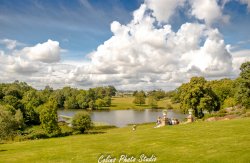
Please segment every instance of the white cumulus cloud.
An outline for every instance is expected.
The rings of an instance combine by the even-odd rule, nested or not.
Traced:
[[[134,18],[130,23],[123,25],[116,21],[111,24],[111,29],[113,36],[98,47],[96,51],[92,52],[90,55],[91,62],[85,66],[79,67],[70,73],[70,79],[74,81],[99,84],[113,83],[124,88],[134,85],[144,87],[157,85],[162,86],[167,83],[174,84],[185,81],[194,75],[202,75],[208,77],[228,76],[232,75],[232,57],[225,44],[223,38],[218,29],[209,27],[205,24],[193,23],[184,23],[177,32],[174,32],[169,24],[164,25],[159,28],[155,26],[157,20],[147,12],[147,8],[144,3],[138,10],[134,11]]]
[[[217,21],[221,21],[227,23],[229,20],[229,16],[227,15],[223,15],[222,10],[222,9],[218,4],[216,0],[192,0],[190,1],[192,8],[190,13],[198,19],[203,20],[209,25],[210,25]]]
[[[102,44],[98,46],[96,50],[88,54],[89,61],[60,61],[60,55],[64,50],[60,47],[59,42],[50,40],[36,45],[17,50],[14,45],[8,49],[12,49],[11,54],[6,54],[6,52],[0,50],[0,72],[2,75],[1,81],[6,81],[16,79],[23,80],[32,84],[37,87],[42,87],[48,84],[55,87],[61,87],[67,85],[78,87],[93,87],[103,85],[114,85],[119,89],[155,89],[159,88],[168,89],[172,89],[187,81],[193,76],[203,76],[211,79],[237,76],[239,72],[238,70],[241,63],[249,59],[249,50],[230,52],[230,46],[225,43],[223,36],[219,30],[213,26],[215,22],[222,21],[227,22],[230,18],[222,12],[224,4],[229,0],[225,0],[220,4],[215,0],[193,0],[189,1],[183,0],[146,0],[138,9],[133,12],[133,18],[129,23],[125,24],[115,21],[111,23],[110,28],[112,36]],[[195,20],[188,22],[184,22],[179,28],[174,30],[169,22],[172,16],[177,12],[179,8],[185,8],[188,16],[192,15]]]
[[[149,7],[148,8],[152,10],[152,12],[153,16],[157,18],[158,21],[163,22],[168,22],[171,17],[175,12],[175,10],[179,7],[183,6],[186,0],[145,0],[145,4]]]
[[[22,49],[21,54],[21,55],[25,55],[27,57],[31,60],[35,61],[39,61],[47,63],[57,62],[60,61],[60,51],[61,49],[59,45],[59,42],[55,41],[49,39],[47,42],[37,44],[37,45],[30,47],[26,47]]]

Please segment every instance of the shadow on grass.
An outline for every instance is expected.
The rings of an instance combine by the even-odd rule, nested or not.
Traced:
[[[135,106],[142,107],[149,107],[149,105],[145,104],[140,104],[142,105],[138,104],[135,104]]]
[[[86,134],[103,134],[107,132],[99,131],[90,131],[85,133]]]
[[[4,152],[8,150],[1,150],[0,148],[0,152]]]

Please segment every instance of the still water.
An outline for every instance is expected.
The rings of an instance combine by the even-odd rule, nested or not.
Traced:
[[[135,124],[151,122],[156,122],[158,116],[162,116],[163,110],[159,109],[147,109],[143,110],[115,110],[95,111],[91,111],[90,113],[92,121],[97,122],[102,122],[119,127],[123,127],[129,124]],[[167,117],[170,118],[176,118],[180,121],[183,121],[186,117],[186,115],[176,111],[172,110],[168,110],[167,113]],[[72,117],[78,110],[59,110],[57,115],[63,115]]]

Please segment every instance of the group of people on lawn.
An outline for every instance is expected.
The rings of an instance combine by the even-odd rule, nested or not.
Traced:
[[[167,118],[166,114],[164,112],[163,117],[158,116],[156,123],[156,126],[153,128],[163,127],[161,126],[170,125],[175,125],[179,124],[179,120],[175,118]],[[133,131],[135,131],[137,127],[137,126],[135,123],[132,128]]]
[[[156,123],[157,126],[170,125],[175,125],[179,124],[179,120],[175,118],[169,118],[171,119],[167,118],[166,117],[165,115],[162,119],[160,116],[159,116]],[[166,124],[161,123],[163,122],[163,121],[164,120]]]

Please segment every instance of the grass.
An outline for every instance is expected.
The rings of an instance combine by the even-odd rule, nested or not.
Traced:
[[[136,157],[136,158],[143,154],[150,156],[153,154],[157,157],[157,162],[210,162],[250,162],[250,126],[250,118],[243,118],[241,119],[237,119],[225,121],[205,122],[199,122],[190,124],[174,126],[168,126],[155,129],[153,124],[150,124],[138,126],[136,131],[132,131],[130,127],[112,129],[106,130],[106,133],[102,134],[89,134],[39,140],[34,140],[4,144],[0,144],[0,162],[75,162],[92,163],[96,162],[101,155],[110,155],[119,159],[120,155],[124,154]]]
[[[118,110],[135,109],[146,109],[151,108],[147,103],[147,98],[146,100],[146,104],[141,105],[137,105],[133,103],[134,97],[113,97],[112,100],[111,108],[110,106],[109,109],[114,110]],[[163,99],[158,101],[158,108],[162,109],[166,108],[167,104],[169,104],[173,106],[175,108],[179,107],[178,106],[177,104],[172,104],[170,99]]]

